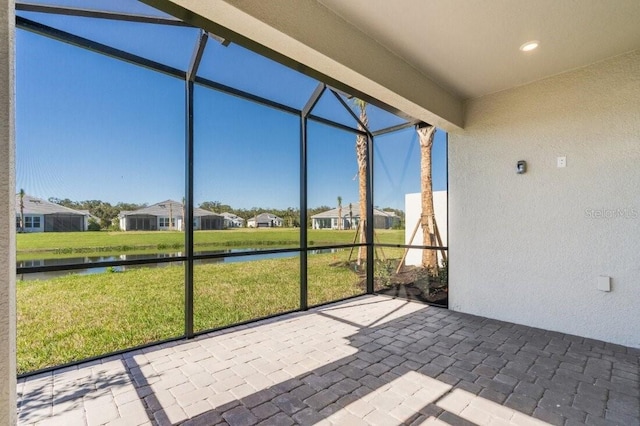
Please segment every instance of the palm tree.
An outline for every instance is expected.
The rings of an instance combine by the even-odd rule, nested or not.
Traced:
[[[337,229],[339,230],[343,229],[342,214],[342,197],[340,196],[337,197],[338,209],[338,218]]]
[[[185,203],[186,199],[183,195],[182,202],[182,218],[181,231],[185,231],[186,229],[186,221],[187,219],[185,209]]]
[[[434,126],[423,123],[415,127],[419,137],[421,157],[421,204],[422,210],[421,221],[421,225],[423,233],[423,244],[429,246],[436,246],[435,229],[435,218],[433,200],[432,177],[432,171],[431,167],[432,159],[432,150],[435,131],[436,130]],[[422,266],[431,271],[437,271],[437,251],[425,249],[422,255]]]
[[[352,203],[349,203],[349,229],[353,229],[353,214]]]
[[[289,225],[289,227],[293,228],[295,223],[295,212],[293,208],[292,207],[288,207],[287,209],[287,213]]]
[[[173,230],[173,213],[172,204],[173,203],[169,202],[169,230]]]
[[[24,189],[20,189],[19,193],[20,203],[19,207],[20,209],[20,228],[21,232],[24,232],[24,226],[25,222],[24,215],[24,201],[25,193]]]
[[[356,143],[355,148],[358,167],[359,185],[359,197],[360,219],[359,221],[360,243],[366,243],[365,227],[366,221],[366,210],[367,188],[366,182],[367,178],[367,136],[358,132],[356,139]],[[360,109],[359,117],[358,130],[365,132],[368,125],[368,118],[366,110],[367,105],[365,101],[356,98],[353,103]],[[362,260],[366,257],[366,246],[359,246],[357,264],[360,265]]]

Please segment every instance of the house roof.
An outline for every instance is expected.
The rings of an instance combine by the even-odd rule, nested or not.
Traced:
[[[334,208],[311,216],[312,219],[331,218],[338,218],[338,208]],[[378,209],[374,208],[374,216],[392,217],[396,217],[395,213],[383,211]],[[354,218],[360,216],[359,203],[351,203],[351,213]],[[349,204],[343,205],[342,208],[342,217],[346,218],[350,217],[350,211]]]
[[[133,215],[149,215],[154,216],[167,217],[171,215],[175,217],[182,217],[183,205],[182,203],[172,200],[167,200],[133,211],[121,211],[119,216],[121,217]],[[215,216],[221,216],[213,212],[199,208],[194,208],[194,217]]]
[[[262,213],[249,219],[250,221],[263,222],[267,222],[273,220],[281,220],[283,219],[271,213]]]
[[[228,219],[244,221],[244,219],[234,214],[227,212],[222,212],[224,213],[220,213],[220,215]]]
[[[85,216],[89,216],[88,212],[83,212],[69,208],[25,194],[23,198],[24,210],[24,214],[34,214],[38,215],[57,214],[67,214]],[[16,193],[16,215],[20,215],[20,195]]]

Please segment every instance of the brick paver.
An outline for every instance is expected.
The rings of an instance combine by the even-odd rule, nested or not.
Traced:
[[[508,425],[640,425],[640,350],[589,339],[482,318],[382,296],[369,296],[217,332],[188,341],[164,344],[19,380],[18,387],[18,409],[20,425],[280,425],[307,424],[332,425],[441,425],[445,424]]]

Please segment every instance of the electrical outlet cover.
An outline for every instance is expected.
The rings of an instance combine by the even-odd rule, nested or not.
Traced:
[[[560,168],[566,167],[566,157],[564,156],[560,156],[558,157],[557,158],[557,167]]]

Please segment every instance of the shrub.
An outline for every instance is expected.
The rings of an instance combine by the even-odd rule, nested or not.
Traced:
[[[96,220],[93,218],[89,218],[88,223],[88,231],[100,231],[101,229],[101,227],[97,220]]]

